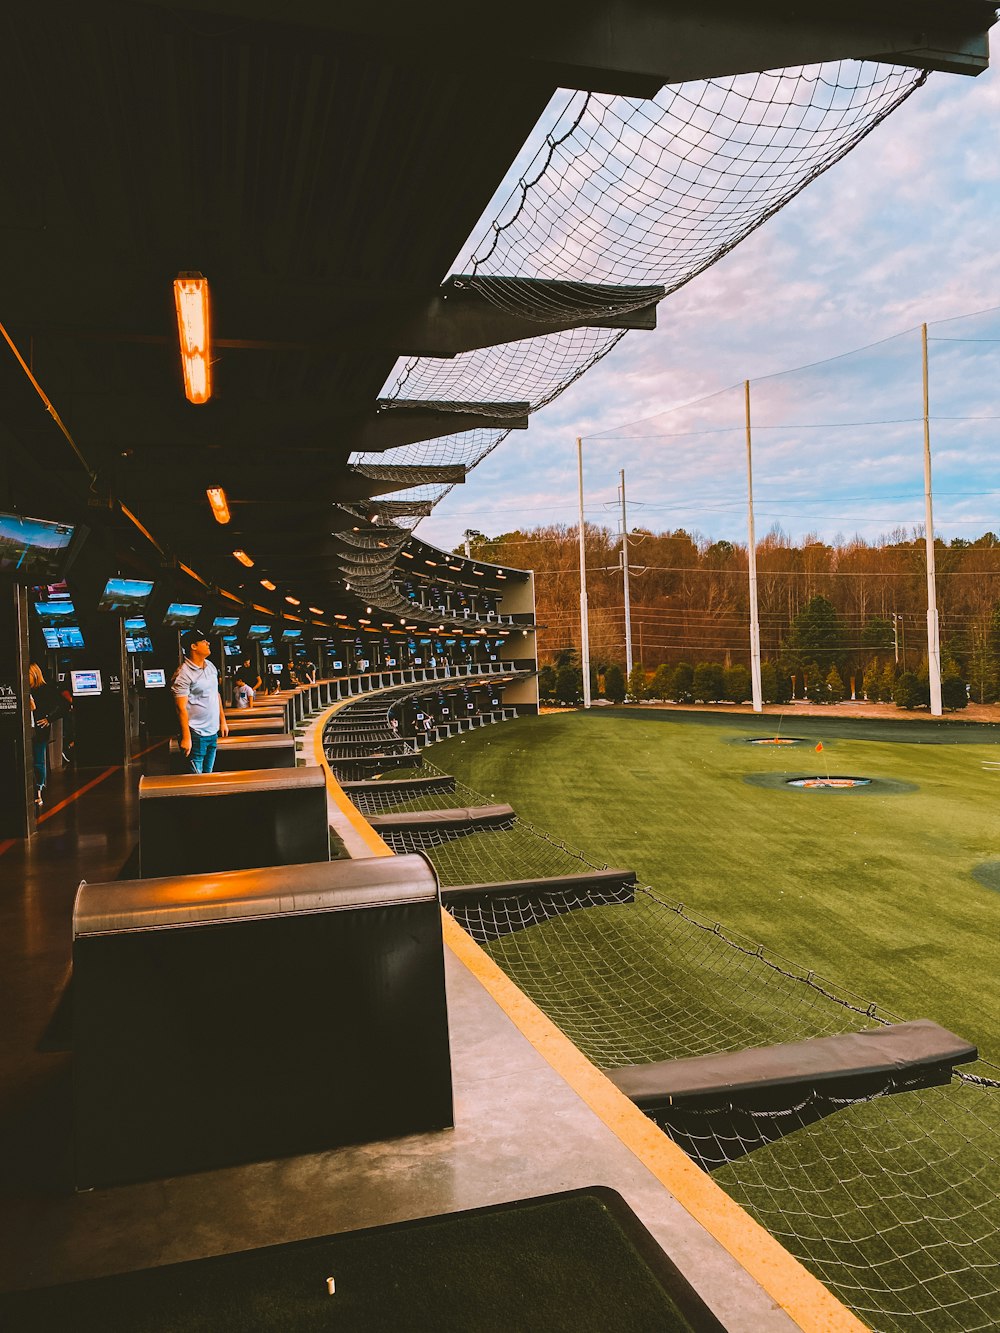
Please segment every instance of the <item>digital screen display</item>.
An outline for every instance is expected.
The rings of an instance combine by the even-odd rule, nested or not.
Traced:
[[[271,663],[270,666],[271,673],[276,676],[280,676],[283,668],[281,663]]]
[[[302,633],[301,629],[284,629],[281,635],[282,641],[293,640],[300,638]]]
[[[173,602],[168,605],[163,620],[165,626],[181,628],[194,628],[202,610],[202,605]]]
[[[237,657],[241,655],[241,650],[238,643],[224,643],[224,652],[226,657]]]
[[[65,626],[61,625],[56,627],[43,627],[43,634],[46,647],[53,649],[83,648],[85,646],[81,631],[78,626]]]
[[[166,677],[165,670],[161,668],[152,668],[143,670],[144,685],[147,689],[162,688],[166,686]]]
[[[440,709],[442,716],[447,716],[450,714],[450,710],[447,706]]]
[[[152,652],[153,646],[150,638],[146,635],[136,635],[126,635],[126,651],[132,654]]]
[[[419,656],[414,656],[412,660],[414,664],[422,664],[422,658]]]
[[[35,609],[43,625],[71,624],[77,615],[72,600],[61,600],[53,602],[35,602]]]
[[[137,631],[145,633],[147,630],[147,625],[145,617],[140,616],[138,617],[128,617],[124,619],[124,628],[126,632],[131,631]]]
[[[87,696],[100,695],[102,691],[102,679],[100,670],[75,670],[70,672],[71,680],[71,688],[73,696]]]
[[[239,622],[239,617],[225,616],[216,616],[213,621],[212,626],[213,630],[231,629],[236,627]]]
[[[115,577],[108,580],[98,603],[99,610],[120,611],[139,610],[143,608],[152,592],[154,586],[152,581],[127,579]]]
[[[0,514],[0,573],[43,581],[58,574],[74,532],[73,526],[8,514]]]
[[[252,639],[265,639],[270,637],[271,633],[271,629],[270,625],[264,624],[251,624],[248,629],[247,636]]]
[[[277,649],[272,646],[262,646],[262,653],[265,658],[271,659],[277,656]]]
[[[385,660],[387,666],[392,667],[396,666],[396,659],[392,657],[387,657]]]
[[[342,661],[337,660],[332,662],[332,669],[338,671],[343,669],[343,665]]]
[[[417,712],[415,715],[417,721],[421,721],[424,720],[425,714],[422,712]]]

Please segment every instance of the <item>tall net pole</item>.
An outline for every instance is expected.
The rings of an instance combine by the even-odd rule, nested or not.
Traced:
[[[932,499],[932,485],[929,416],[929,381],[927,324],[923,323],[922,329],[923,415],[924,444],[925,535],[927,580],[927,629],[930,700],[930,711],[933,716],[942,716],[941,668],[939,622],[936,604],[936,575]]]
[[[620,475],[621,514],[622,534],[622,550],[621,554],[623,573],[626,660],[626,676],[630,676],[633,669],[632,635],[631,628],[629,562],[625,485],[625,474],[622,468]]]
[[[763,711],[761,676],[761,662],[755,534],[752,477],[752,448],[750,394],[750,380],[745,382],[745,416],[747,463],[749,612],[752,709],[759,714]]]
[[[576,441],[578,456],[579,517],[580,597],[581,663],[584,707],[588,710],[591,706],[588,605],[586,581],[585,536],[582,450],[582,440],[578,437]]]

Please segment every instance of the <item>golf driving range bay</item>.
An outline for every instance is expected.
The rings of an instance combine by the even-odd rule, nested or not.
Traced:
[[[477,731],[433,748],[433,761],[488,798],[511,803],[519,816],[592,859],[637,870],[640,883],[807,968],[904,1019],[930,1018],[979,1045],[982,1056],[995,1060],[1000,1049],[1000,1003],[995,986],[997,941],[1000,937],[1000,770],[984,766],[1000,761],[1000,727],[954,721],[872,720],[837,717],[762,718],[685,710],[628,708],[552,714]],[[861,787],[791,787],[786,779],[842,775],[873,779]],[[745,744],[749,738],[780,735],[784,727],[803,743],[788,747]]]

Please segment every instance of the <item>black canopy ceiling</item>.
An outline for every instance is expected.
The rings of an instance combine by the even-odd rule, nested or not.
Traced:
[[[676,19],[674,48],[685,75],[748,67],[762,34],[747,27],[740,5],[709,6],[723,27],[711,29],[702,5],[644,5],[641,0],[509,6],[493,42],[485,15],[466,6],[377,3],[361,8],[302,0],[282,6],[239,0],[151,4],[110,0],[40,0],[5,9],[0,28],[0,320],[38,387],[5,344],[0,346],[0,506],[87,523],[106,532],[121,563],[187,563],[210,582],[236,591],[249,578],[230,553],[242,547],[256,560],[248,590],[264,575],[321,606],[338,585],[336,529],[357,521],[334,506],[392,492],[393,485],[348,469],[349,452],[421,427],[376,401],[397,354],[426,351],[427,307],[508,166],[559,83],[643,95],[672,73],[649,52],[664,41],[663,11]],[[180,271],[200,271],[210,279],[214,326],[214,394],[203,407],[187,403],[182,388],[171,290]],[[970,62],[987,5],[972,0],[950,9],[970,31]],[[234,517],[226,528],[214,523],[204,492],[214,484],[226,488]],[[934,5],[889,3],[884,29],[938,12]],[[776,41],[790,22],[780,4],[765,6]],[[914,33],[913,44],[943,45]]]

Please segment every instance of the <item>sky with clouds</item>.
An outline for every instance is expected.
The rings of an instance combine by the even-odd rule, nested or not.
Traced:
[[[778,523],[793,539],[860,535],[869,539],[924,522],[920,323],[928,322],[936,532],[947,539],[1000,530],[1000,296],[1000,70],[993,68],[976,79],[936,73],[848,155],[725,257],[660,304],[656,333],[629,333],[607,357],[494,451],[420,523],[419,536],[448,548],[458,544],[466,527],[493,535],[519,527],[577,522],[576,436],[583,436],[587,521],[615,527],[619,469],[626,471],[630,526],[689,530],[711,539],[746,540],[746,472],[743,380],[750,379],[757,534]]]

